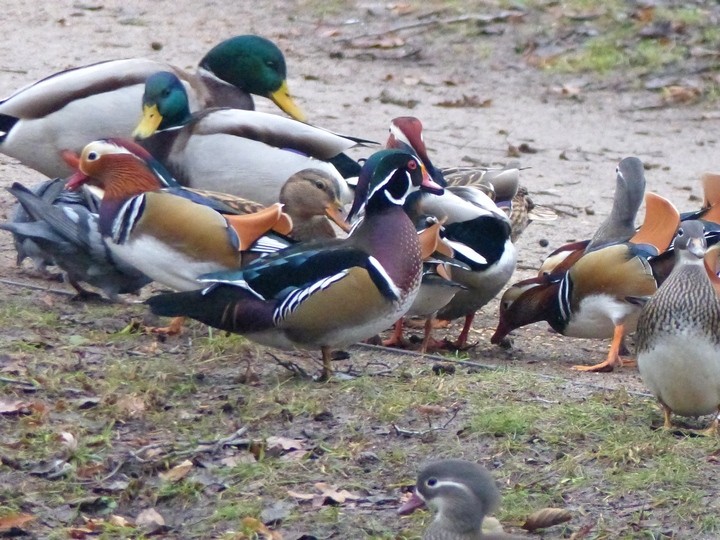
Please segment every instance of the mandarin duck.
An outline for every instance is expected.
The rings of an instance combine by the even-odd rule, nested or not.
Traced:
[[[458,291],[449,303],[438,310],[437,317],[443,320],[450,320],[460,317],[465,317],[464,327],[454,345],[457,349],[465,347],[475,312],[497,295],[513,274],[517,258],[517,252],[510,238],[511,226],[509,219],[482,190],[469,186],[459,186],[446,189],[441,196],[420,192],[409,197],[404,207],[415,223],[427,216],[434,216],[443,224],[442,239],[453,249],[453,257],[470,269],[449,265],[445,266],[450,279],[462,285],[465,289]],[[429,172],[439,184],[444,185],[443,175],[430,161],[422,134],[422,123],[415,117],[400,117],[392,121],[387,146],[393,148],[401,148],[412,152],[422,160]]]
[[[280,204],[250,215],[222,214],[213,208],[214,202],[204,203],[196,193],[187,198],[160,189],[164,186],[157,170],[162,170],[148,153],[131,141],[98,140],[89,144],[84,148],[79,161],[79,172],[68,180],[67,189],[76,190],[85,184],[95,185],[105,190],[99,209],[99,231],[112,255],[137,269],[154,280],[176,290],[185,291],[203,287],[196,277],[209,272],[239,268],[244,261],[243,255],[271,229],[284,235],[291,230],[291,220],[281,210]],[[177,334],[179,320],[166,331]]]
[[[609,371],[624,364],[619,354],[625,333],[634,331],[640,310],[633,298],[654,294],[661,278],[656,276],[648,260],[668,249],[679,223],[679,214],[670,202],[650,192],[646,197],[646,216],[642,227],[628,242],[610,245],[585,254],[566,271],[547,274],[518,282],[506,290],[501,299],[499,323],[490,342],[497,344],[514,329],[539,321],[547,321],[553,329],[562,335],[587,338],[613,338],[606,360],[591,366],[573,366],[580,371]]]
[[[103,137],[129,137],[137,123],[138,109],[146,79],[152,74],[162,70],[172,71],[182,80],[190,96],[191,111],[220,106],[254,110],[252,94],[270,98],[289,115],[302,121],[306,117],[291,98],[287,88],[285,58],[276,45],[263,37],[252,35],[240,35],[221,42],[206,54],[193,74],[159,61],[138,58],[101,62],[56,73],[18,91],[0,102],[0,152],[20,160],[24,164],[50,177],[65,177],[72,173],[60,155],[64,149],[79,153],[87,143]]]
[[[664,428],[672,429],[671,413],[687,417],[714,414],[713,421],[705,433],[717,435],[720,424],[720,298],[713,285],[718,279],[715,269],[711,270],[705,265],[706,244],[702,223],[695,221],[685,221],[678,230],[674,245],[676,262],[671,274],[644,306],[638,320],[636,337],[638,366],[642,379],[658,400],[664,415]]]
[[[154,296],[147,301],[154,313],[169,316],[189,316],[214,327],[241,334],[262,344],[282,348],[321,348],[323,367],[321,378],[328,379],[332,374],[330,349],[368,338],[383,330],[407,311],[419,290],[422,265],[420,243],[413,224],[401,207],[409,194],[420,189],[440,193],[443,189],[432,181],[419,160],[407,152],[384,150],[372,155],[362,167],[349,218],[364,210],[364,219],[357,223],[348,238],[327,240],[294,246],[256,260],[241,270],[208,274],[201,278],[208,286],[203,290]]]
[[[423,540],[515,540],[523,537],[502,532],[484,533],[482,527],[485,517],[499,508],[501,496],[493,478],[487,470],[479,465],[468,461],[456,459],[448,459],[431,463],[423,468],[419,474],[415,489],[410,499],[398,509],[398,515],[407,515],[422,507],[427,506],[435,512],[435,517],[423,536]]]
[[[635,224],[637,214],[643,199],[646,183],[642,161],[635,157],[629,157],[620,161],[616,168],[616,185],[611,212],[598,228],[591,239],[569,243],[551,252],[542,264],[539,270],[539,274],[566,270],[586,253],[602,247],[627,241],[636,233]]]
[[[295,120],[260,112],[226,108],[207,109],[190,114],[186,89],[176,75],[170,72],[160,72],[148,77],[142,101],[144,114],[134,133],[148,151],[169,169],[180,183],[186,186],[233,193],[266,204],[277,202],[280,188],[289,176],[302,169],[315,168],[335,177],[344,202],[350,202],[352,194],[337,167],[350,176],[357,176],[360,166],[342,152],[366,141],[345,137]]]
[[[114,257],[103,241],[99,231],[99,221],[94,200],[86,194],[64,191],[65,179],[56,179],[39,195],[16,182],[8,190],[17,200],[29,219],[0,224],[0,228],[10,231],[19,239],[18,256],[26,255],[31,248],[43,261],[56,265],[65,272],[68,282],[78,293],[75,299],[88,299],[98,295],[82,288],[81,281],[102,290],[112,301],[119,301],[118,294],[134,293],[152,280],[134,267]]]

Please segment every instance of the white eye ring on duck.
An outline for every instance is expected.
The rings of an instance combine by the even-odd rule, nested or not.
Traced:
[[[432,477],[425,481],[425,483],[428,487],[432,487],[436,486],[438,482],[436,478]]]
[[[98,159],[99,157],[98,153],[94,151],[92,151],[88,153],[87,158],[88,161],[93,161]]]
[[[684,236],[684,230],[681,228],[679,228],[676,234],[679,238]]]

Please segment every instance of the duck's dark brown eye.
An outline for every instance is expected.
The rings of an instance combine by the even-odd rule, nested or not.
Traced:
[[[437,479],[435,478],[430,478],[426,481],[426,485],[429,487],[434,487],[437,483]]]
[[[677,232],[677,236],[679,237],[683,237],[684,236],[684,232],[682,228],[679,228]]]
[[[97,153],[98,152],[92,151],[90,152],[89,152],[87,156],[87,160],[92,161],[96,160],[99,157]]]
[[[411,171],[416,169],[418,164],[417,163],[416,161],[412,160],[408,162],[407,167]]]
[[[316,181],[315,184],[316,188],[317,188],[321,190],[325,189],[324,188],[324,186],[323,182],[319,181]]]

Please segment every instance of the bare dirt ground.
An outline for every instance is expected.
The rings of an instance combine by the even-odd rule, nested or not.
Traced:
[[[31,404],[0,417],[0,516],[32,515],[34,520],[8,531],[39,538],[105,537],[243,538],[241,519],[275,507],[279,519],[265,519],[286,538],[418,538],[428,517],[402,521],[393,513],[423,459],[455,455],[484,462],[498,478],[506,499],[499,517],[512,529],[530,509],[556,505],[573,511],[574,521],[543,534],[550,538],[717,538],[717,480],[713,443],[656,434],[650,427],[660,421],[635,369],[609,374],[577,374],[569,366],[596,361],[605,355],[608,342],[562,339],[538,325],[516,331],[511,352],[488,343],[496,322],[495,302],[479,314],[471,337],[479,343],[463,359],[502,368],[494,372],[461,365],[454,376],[436,378],[427,359],[357,348],[340,368],[364,371],[360,381],[323,385],[292,379],[264,351],[234,339],[209,338],[198,324],[176,341],[118,332],[144,313],[142,306],[80,305],[45,289],[69,289],[31,276],[27,267],[16,269],[10,235],[0,238],[0,305],[4,305],[0,342],[0,399]],[[670,198],[682,211],[698,207],[700,173],[717,169],[717,102],[704,98],[693,104],[663,104],[660,94],[643,89],[635,70],[620,68],[607,77],[538,69],[536,57],[521,54],[535,37],[558,33],[562,3],[547,3],[548,9],[515,8],[505,3],[430,3],[270,2],[152,2],[30,3],[10,0],[3,3],[3,52],[0,62],[0,96],[63,68],[114,58],[146,55],[191,68],[216,41],[241,33],[259,33],[276,41],[287,55],[290,88],[314,125],[383,142],[392,117],[411,114],[422,119],[431,156],[441,166],[521,160],[523,182],[536,202],[556,208],[558,221],[531,225],[519,241],[518,279],[530,276],[545,255],[564,242],[589,237],[610,208],[617,161],[633,154],[646,162],[648,189]],[[629,470],[670,467],[662,453],[668,451],[689,457],[680,503],[673,497],[673,480],[638,479],[635,485],[609,479]],[[544,431],[572,421],[551,411],[566,400],[607,425],[583,424],[578,436],[559,443]],[[40,175],[0,154],[0,186],[38,183]],[[482,425],[484,411],[504,403],[528,414],[516,427]],[[600,452],[609,425],[632,433],[632,444],[617,453]],[[242,385],[243,358],[261,358],[260,383]],[[320,494],[316,481],[350,491],[356,499]],[[139,514],[152,508],[164,517],[164,527],[141,520]],[[429,423],[446,429],[403,437],[392,425],[422,432]],[[186,459],[190,467],[165,480],[157,476]],[[0,194],[0,217],[8,218],[13,204],[10,195]],[[109,519],[113,514],[137,523],[137,529]],[[576,461],[558,468],[549,465],[569,455]],[[488,21],[459,21],[464,16],[491,16]],[[271,103],[258,99],[259,110],[274,110]],[[236,440],[219,440],[245,427]],[[72,467],[71,477],[50,469]],[[214,447],[199,449],[203,440],[214,440]],[[24,386],[4,379],[35,381]],[[10,281],[36,285],[37,291]]]

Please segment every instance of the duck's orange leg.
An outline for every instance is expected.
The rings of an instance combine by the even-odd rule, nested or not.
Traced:
[[[454,344],[454,347],[460,350],[464,349],[466,346],[469,333],[471,327],[474,319],[475,313],[466,316],[463,328],[458,338]]]
[[[392,335],[387,339],[382,341],[382,345],[388,347],[395,347],[404,348],[406,345],[405,341],[403,338],[403,318],[399,318],[396,322],[394,326],[394,330]]]
[[[617,367],[637,365],[634,360],[622,360],[619,353],[622,345],[623,338],[625,333],[623,323],[615,326],[612,342],[606,359],[602,362],[591,366],[579,365],[573,366],[573,369],[586,372],[610,372]]]

